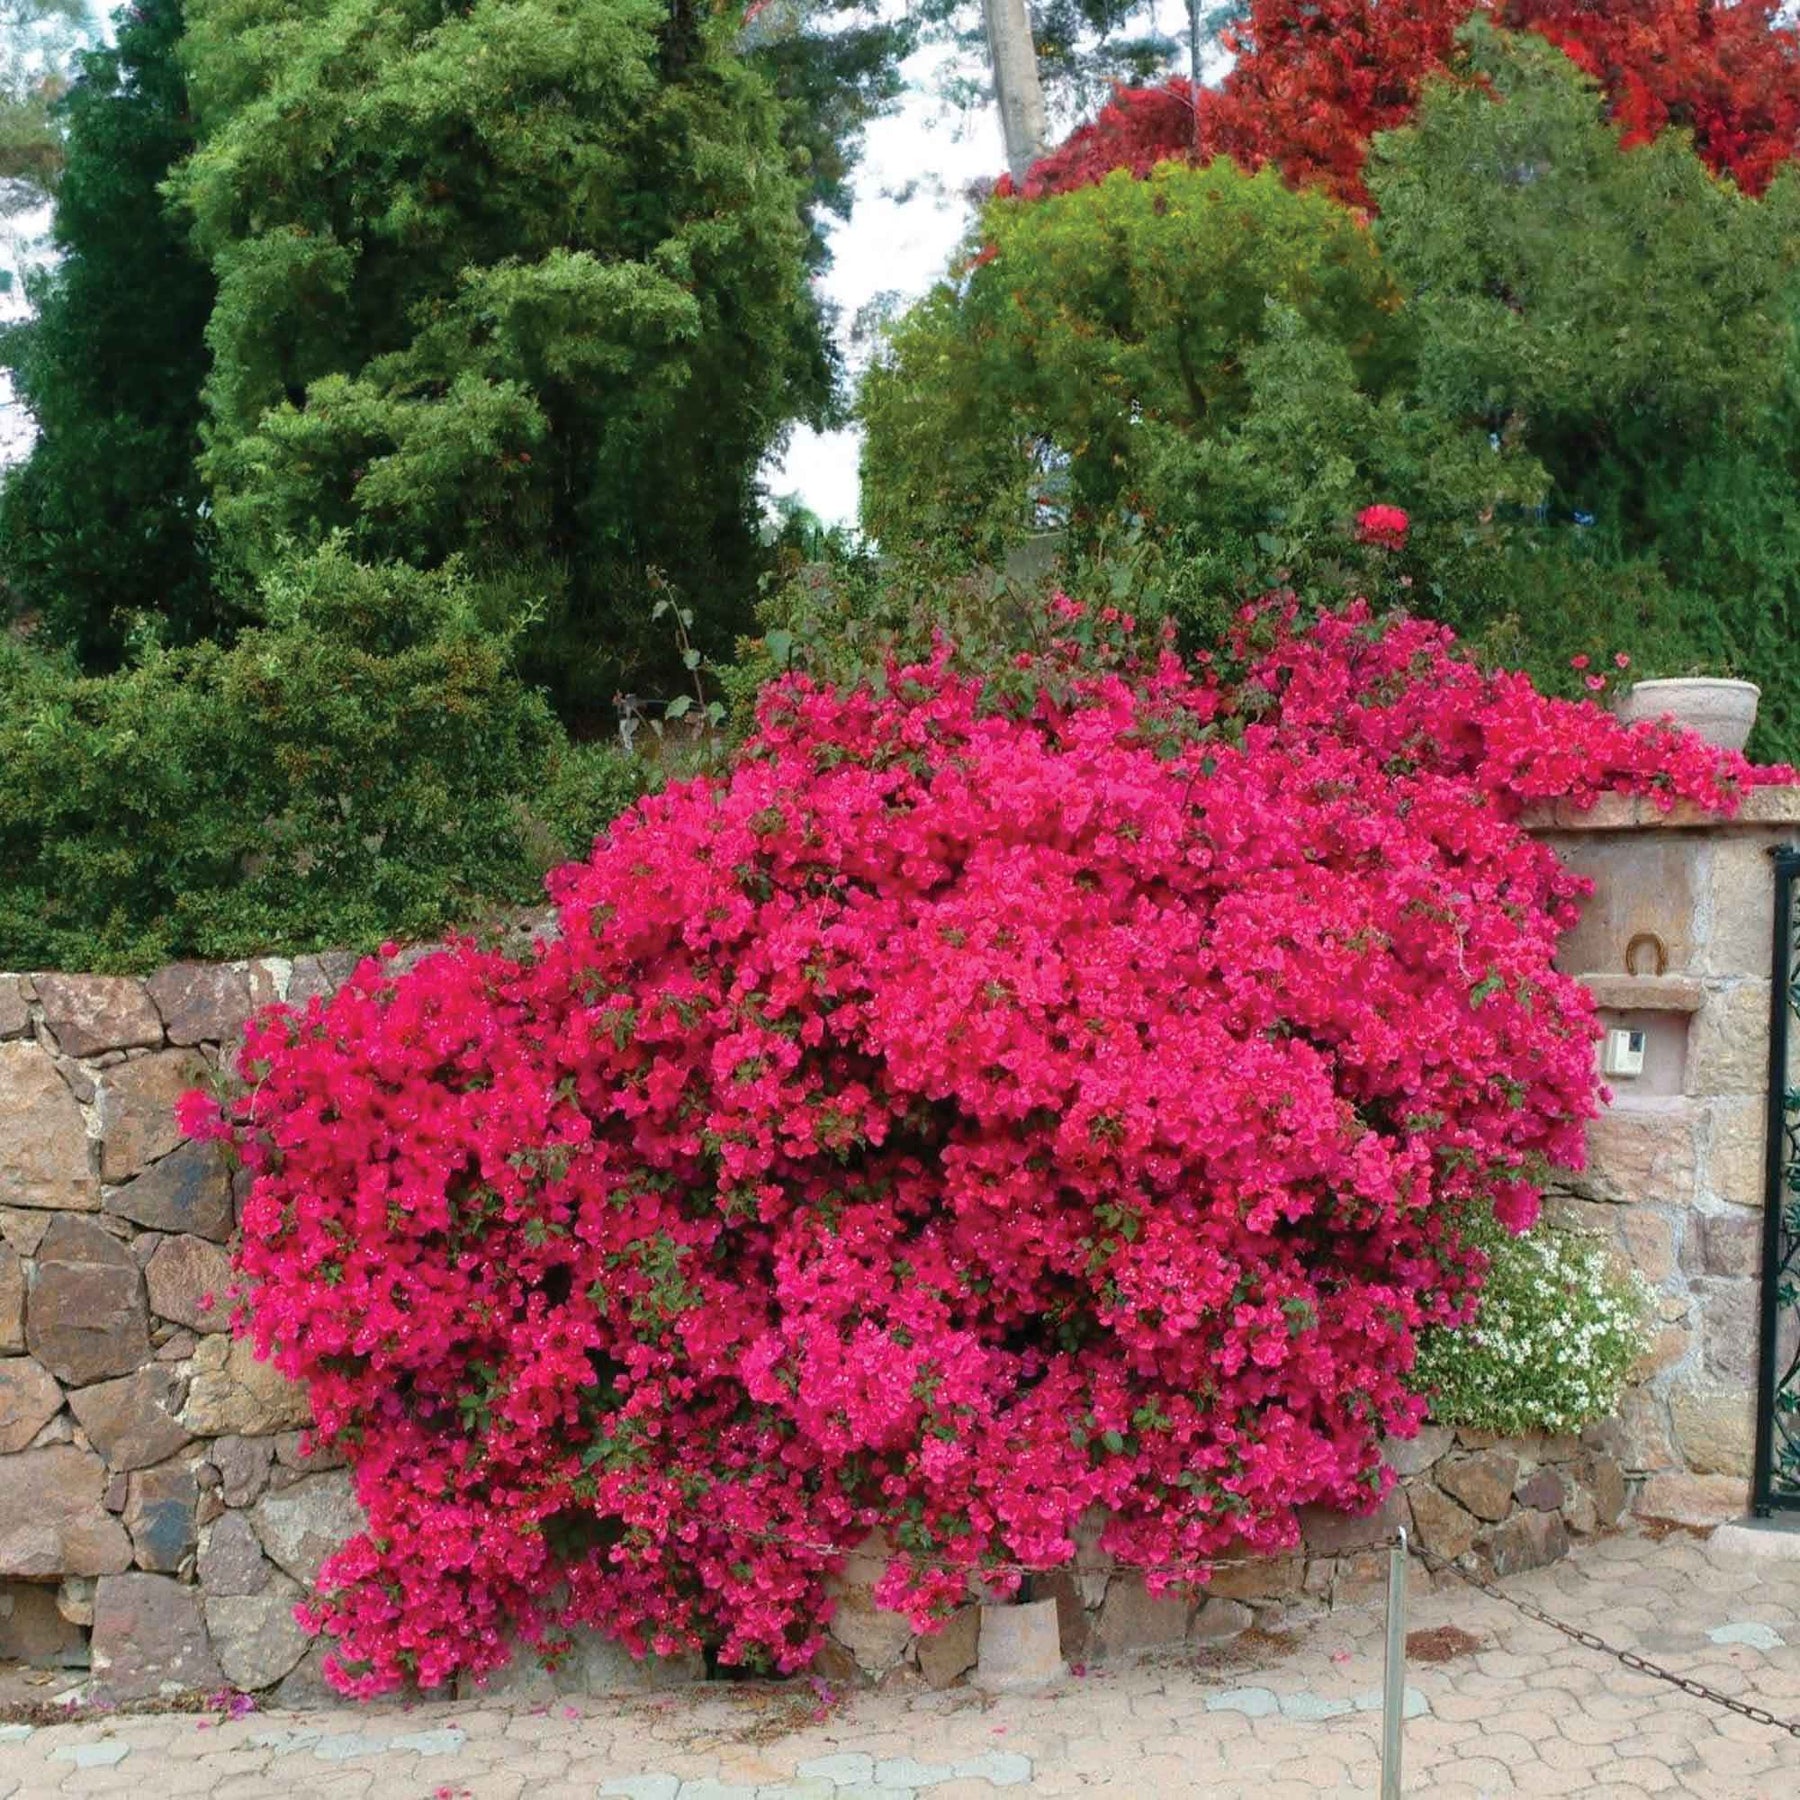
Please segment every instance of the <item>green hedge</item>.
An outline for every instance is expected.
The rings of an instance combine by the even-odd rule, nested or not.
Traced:
[[[544,868],[589,846],[594,833],[638,791],[636,772],[619,751],[569,746],[543,698],[517,677],[511,641],[483,625],[457,572],[360,565],[336,544],[283,567],[263,586],[263,621],[232,644],[144,650],[124,671],[95,678],[17,641],[0,641],[0,967],[135,970],[175,957],[224,958],[416,937],[540,895]]]

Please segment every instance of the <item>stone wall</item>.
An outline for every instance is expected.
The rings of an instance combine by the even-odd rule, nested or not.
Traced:
[[[1405,1525],[1424,1549],[1449,1561],[1471,1555],[1488,1574],[1507,1575],[1560,1560],[1575,1541],[1616,1527],[1627,1512],[1627,1484],[1622,1468],[1603,1442],[1538,1436],[1514,1440],[1429,1425],[1413,1440],[1389,1442],[1387,1456],[1402,1478],[1378,1513],[1357,1519],[1314,1507],[1302,1511],[1303,1542],[1292,1554],[1217,1570],[1203,1597],[1149,1594],[1142,1574],[1112,1569],[1097,1547],[1099,1519],[1078,1536],[1078,1555],[1071,1569],[1027,1580],[1026,1598],[1055,1601],[1061,1659],[1071,1666],[1178,1647],[1219,1645],[1252,1628],[1283,1630],[1344,1605],[1368,1604],[1384,1595],[1394,1528]],[[839,1585],[826,1672],[881,1681],[914,1671],[934,1687],[948,1685],[985,1662],[980,1626],[987,1609],[965,1606],[942,1633],[914,1639],[903,1620],[875,1608],[869,1594],[885,1563],[879,1545],[850,1560]]]
[[[169,968],[145,980],[68,975],[0,975],[0,1656],[89,1669],[102,1695],[124,1700],[192,1686],[316,1692],[315,1658],[290,1616],[293,1602],[358,1517],[344,1472],[299,1455],[304,1398],[225,1331],[235,1196],[219,1152],[182,1141],[171,1112],[177,1095],[230,1063],[246,1017],[264,1002],[330,993],[355,959],[326,956]],[[1624,801],[1540,824],[1560,853],[1599,885],[1562,960],[1593,987],[1608,1023],[1644,1028],[1650,1056],[1591,1132],[1592,1168],[1558,1187],[1554,1210],[1607,1232],[1659,1291],[1660,1334],[1618,1416],[1575,1440],[1503,1443],[1437,1428],[1389,1450],[1404,1486],[1373,1522],[1309,1516],[1302,1551],[1256,1570],[1222,1573],[1203,1603],[1149,1597],[1140,1578],[1107,1570],[1090,1555],[1037,1590],[1057,1603],[1065,1656],[1073,1661],[1221,1635],[1378,1592],[1381,1538],[1408,1519],[1425,1547],[1449,1558],[1471,1551],[1502,1573],[1552,1559],[1628,1510],[1704,1525],[1744,1511],[1751,1454],[1772,897],[1768,850],[1800,836],[1800,794],[1766,792],[1731,825]],[[843,1666],[953,1680],[976,1656],[974,1621],[923,1645],[869,1603],[860,1558],[848,1571],[834,1633]],[[596,1645],[572,1663],[576,1679],[619,1680],[618,1660]]]
[[[108,1698],[144,1698],[171,1689],[316,1684],[292,1606],[330,1548],[357,1525],[346,1474],[300,1457],[305,1396],[228,1336],[229,1242],[236,1220],[231,1178],[219,1149],[181,1141],[173,1103],[232,1058],[246,1017],[266,1001],[329,992],[356,959],[327,956],[220,966],[178,965],[145,980],[68,975],[0,976],[0,1658],[87,1669]]]

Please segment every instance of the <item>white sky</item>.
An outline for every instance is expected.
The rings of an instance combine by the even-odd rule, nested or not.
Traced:
[[[49,225],[49,209],[8,217],[0,216],[0,325],[22,318],[26,310],[20,275],[32,263],[41,259],[41,243]],[[24,456],[33,435],[29,414],[14,403],[11,373],[0,369],[0,469]]]
[[[965,193],[972,182],[996,177],[1006,166],[997,110],[989,106],[967,115],[955,113],[932,95],[944,53],[925,50],[902,65],[909,89],[898,110],[869,126],[864,158],[856,174],[853,213],[829,235],[833,262],[818,284],[825,299],[837,308],[853,374],[865,358],[865,349],[848,342],[857,313],[881,296],[893,292],[908,301],[918,298],[943,274],[972,217]],[[767,473],[771,496],[796,494],[828,524],[854,524],[858,512],[857,433],[848,431],[824,434],[798,427],[785,457]]]

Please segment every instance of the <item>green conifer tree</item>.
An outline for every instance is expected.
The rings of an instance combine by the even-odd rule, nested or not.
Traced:
[[[372,11],[358,0],[192,0],[187,55],[202,119],[202,143],[176,184],[220,285],[211,324],[205,456],[224,552],[246,573],[264,574],[288,547],[344,530],[359,555],[431,568],[461,553],[499,617],[534,614],[526,665],[571,715],[607,713],[615,689],[667,654],[648,599],[657,581],[673,584],[696,615],[701,643],[722,650],[747,616],[764,554],[758,539],[757,470],[794,420],[823,417],[834,395],[834,360],[808,277],[814,254],[812,161],[790,138],[791,108],[743,47],[742,20],[730,12],[656,0],[414,0]]]
[[[0,574],[15,607],[37,616],[51,637],[74,648],[91,667],[116,664],[134,614],[166,619],[176,640],[194,639],[218,621],[204,554],[203,492],[195,468],[212,280],[158,189],[192,144],[193,135],[176,48],[183,28],[180,0],[141,0],[121,18],[117,46],[88,53],[61,108],[66,135],[53,232],[58,263],[28,284],[37,317],[0,337],[0,353],[41,433],[28,459],[0,484]]]

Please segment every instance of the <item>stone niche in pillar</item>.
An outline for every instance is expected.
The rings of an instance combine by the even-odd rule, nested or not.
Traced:
[[[1683,978],[1586,975],[1583,979],[1596,1001],[1602,1035],[1595,1052],[1615,1104],[1673,1100],[1685,1094],[1691,1020],[1704,1001],[1700,982]],[[1607,1052],[1623,1038],[1628,1055],[1610,1059]],[[1623,1068],[1608,1068],[1611,1059],[1625,1064]],[[1635,1049],[1636,1062],[1627,1059]]]

